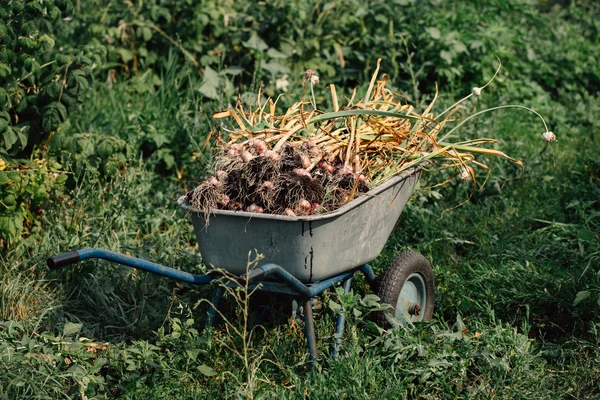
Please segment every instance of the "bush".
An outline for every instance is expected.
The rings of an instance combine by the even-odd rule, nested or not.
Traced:
[[[206,84],[199,92],[212,99],[225,89],[233,93],[233,81],[241,92],[255,90],[259,84],[264,84],[267,95],[280,94],[287,83],[299,84],[306,68],[316,70],[324,82],[346,87],[369,80],[377,58],[383,58],[382,70],[390,74],[396,84],[410,90],[412,101],[418,101],[422,93],[433,93],[437,81],[443,87],[468,93],[473,82],[482,82],[492,75],[499,56],[510,75],[504,78],[520,96],[531,96],[543,89],[557,97],[562,90],[590,93],[600,82],[600,68],[591,55],[599,40],[592,16],[598,14],[598,5],[593,2],[580,2],[576,5],[535,5],[530,2],[464,2],[427,0],[301,2],[297,1],[227,1],[221,2],[180,0],[150,0],[143,3],[93,0],[95,5],[74,13],[75,38],[92,38],[108,46],[111,65],[125,74],[136,74],[149,69],[158,72],[167,62],[169,51],[176,46],[181,58],[203,70]],[[557,17],[574,22],[552,30],[544,30],[543,26],[551,26]],[[508,21],[513,29],[505,29]]]
[[[53,31],[62,29],[64,19],[72,8],[69,0],[48,0],[43,2],[30,0],[17,0],[0,3],[0,109],[0,134],[3,138],[0,142],[0,151],[15,155],[28,156],[35,145],[42,143],[58,129],[72,111],[80,105],[88,88],[92,70],[101,66],[104,62],[105,50],[102,46],[86,46],[79,49],[57,48]]]
[[[61,172],[61,165],[51,160],[40,158],[39,153],[34,153],[32,161],[25,160],[12,164],[8,164],[0,156],[0,249],[19,241],[23,232],[29,233],[41,230],[41,216],[44,212],[42,205],[53,193],[58,200],[62,194],[67,175]]]
[[[47,0],[43,2],[30,0],[17,0],[0,3],[0,196],[3,200],[0,204],[0,248],[17,241],[24,230],[31,230],[40,223],[34,214],[41,212],[41,206],[55,189],[61,189],[67,177],[59,173],[60,165],[46,159],[44,151],[38,151],[39,145],[44,145],[68,118],[70,113],[79,108],[89,87],[93,70],[98,68],[105,62],[105,48],[97,45],[75,48],[56,46],[55,34],[65,28],[63,17],[67,17],[73,8],[69,0]]]

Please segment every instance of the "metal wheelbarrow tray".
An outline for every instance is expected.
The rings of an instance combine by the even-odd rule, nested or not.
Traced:
[[[298,217],[219,210],[211,211],[207,222],[202,211],[194,209],[185,201],[185,195],[179,199],[179,204],[190,212],[203,262],[208,265],[224,269],[238,276],[246,272],[249,252],[257,252],[265,257],[260,263],[276,264],[304,283],[318,282],[374,260],[381,252],[416,184],[420,175],[420,169],[412,171],[392,179],[334,211],[329,213]]]

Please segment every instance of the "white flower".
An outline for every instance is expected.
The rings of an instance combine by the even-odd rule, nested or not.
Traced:
[[[482,88],[478,87],[473,87],[472,90],[473,95],[478,96],[480,96],[482,91]]]
[[[275,85],[276,83],[276,89],[285,92],[289,91],[288,90],[288,84],[289,86],[288,75],[286,74],[276,80]]]
[[[462,181],[470,181],[472,178],[470,171],[466,168],[462,167],[460,177]]]
[[[305,80],[309,80],[312,85],[319,83],[319,78],[315,73],[313,70],[309,69],[305,71]]]
[[[556,135],[552,132],[550,131],[546,131],[548,132],[543,133],[541,137],[543,141],[550,143],[556,141],[557,141]]]

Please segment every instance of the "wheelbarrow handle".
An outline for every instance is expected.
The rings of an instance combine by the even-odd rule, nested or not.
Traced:
[[[142,259],[103,249],[91,248],[86,248],[62,254],[48,258],[47,263],[49,268],[54,269],[65,266],[75,264],[80,261],[91,259],[100,259],[125,266],[149,272],[181,281],[198,285],[202,285],[210,283],[214,278],[209,274],[201,275],[197,275]]]
[[[239,279],[238,282],[240,285],[244,285],[246,282],[249,286],[250,285],[262,280],[267,276],[267,272],[261,267],[259,267],[252,270],[247,274],[242,275]]]
[[[79,253],[76,251],[70,251],[72,252],[65,253],[50,257],[47,260],[47,264],[50,269],[57,269],[66,266],[75,264],[79,262],[81,258]]]

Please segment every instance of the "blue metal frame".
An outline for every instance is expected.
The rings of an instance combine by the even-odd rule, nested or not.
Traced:
[[[219,308],[220,300],[225,290],[223,286],[217,285],[215,288],[211,301],[210,307],[208,312],[208,316],[207,325],[213,326],[215,321],[218,308]]]
[[[79,254],[80,260],[93,259],[101,259],[129,267],[142,270],[170,278],[180,281],[198,285],[202,285],[210,283],[215,278],[210,275],[199,275],[193,274],[141,259],[129,256],[119,253],[107,250],[94,248],[89,248],[75,251]]]
[[[316,297],[334,285],[343,281],[344,293],[349,293],[352,278],[356,271],[361,271],[370,285],[374,282],[375,276],[370,266],[366,264],[322,281],[311,284],[305,284],[277,264],[267,264],[254,269],[247,274],[240,276],[240,283],[247,282],[250,288],[264,291],[296,295],[304,299],[303,303],[305,323],[305,330],[311,363],[317,359],[316,337],[311,303],[311,299]],[[148,261],[107,250],[94,248],[88,248],[48,258],[48,267],[55,268],[70,265],[86,259],[100,259],[174,279],[180,281],[197,285],[204,285],[210,283],[216,278],[210,274],[196,275]],[[214,324],[219,303],[224,291],[222,286],[217,285],[212,296],[212,303],[208,313],[208,324]],[[337,320],[335,340],[332,356],[336,357],[339,351],[344,330],[345,320],[344,314],[340,313]],[[281,281],[264,280],[271,277]]]
[[[336,326],[336,333],[334,339],[334,347],[332,353],[332,357],[335,358],[337,357],[340,349],[345,326],[345,317],[343,313],[344,312],[340,312],[337,319]],[[348,278],[343,284],[344,294],[347,295],[350,290],[352,278]]]

